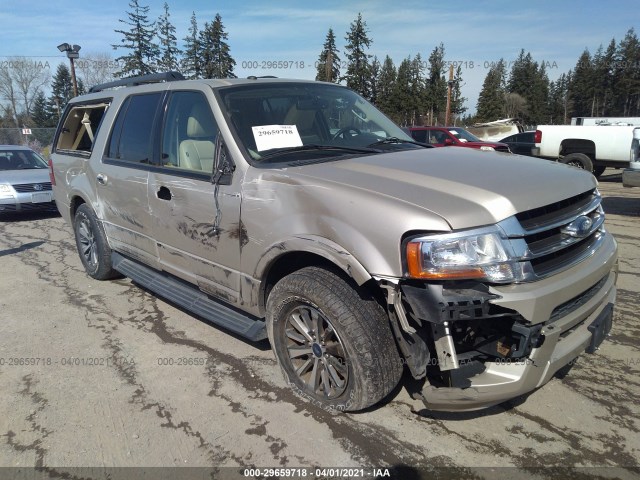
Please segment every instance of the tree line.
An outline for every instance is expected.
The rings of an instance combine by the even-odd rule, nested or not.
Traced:
[[[464,124],[516,117],[531,125],[546,123],[567,123],[572,116],[640,116],[640,42],[632,27],[618,44],[613,38],[605,50],[601,45],[593,55],[586,48],[572,69],[550,82],[547,70],[549,62],[535,61],[530,53],[521,50],[517,58],[509,64],[503,59],[490,66],[481,89],[475,115],[466,115],[462,64],[454,64],[453,79],[449,80],[451,62],[447,62],[444,43],[436,45],[425,60],[420,53],[404,58],[397,66],[387,54],[383,59],[369,53],[373,43],[367,24],[360,12],[345,33],[343,51],[338,48],[335,32],[329,28],[316,63],[316,80],[345,84],[372,102],[399,125],[442,125],[445,119],[448,88],[451,87],[450,124]],[[84,93],[91,86],[115,79],[166,71],[179,71],[187,78],[234,78],[236,62],[231,54],[228,37],[220,14],[201,25],[193,11],[187,33],[179,46],[176,29],[171,20],[169,5],[164,3],[161,15],[155,21],[150,18],[148,6],[141,5],[138,0],[130,0],[129,9],[115,30],[122,38],[111,47],[122,54],[114,59],[108,54],[95,54],[76,60],[79,93]],[[15,57],[0,67],[1,127],[54,127],[66,103],[73,95],[71,74],[66,63],[59,63],[53,76],[35,62]]]
[[[535,61],[531,54],[522,50],[507,73],[507,63],[502,59],[489,69],[479,95],[476,116],[463,119],[468,123],[495,120],[499,118],[516,117],[531,125],[544,124],[568,124],[571,117],[608,116],[640,116],[640,41],[632,27],[619,43],[612,39],[605,50],[601,44],[593,56],[587,47],[580,56],[574,68],[562,74],[554,81],[549,81],[545,62]]]

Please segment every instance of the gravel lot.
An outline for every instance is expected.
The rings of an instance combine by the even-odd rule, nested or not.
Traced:
[[[358,467],[356,474],[373,479],[387,472],[394,478],[519,478],[572,477],[637,478],[640,474],[640,329],[638,325],[640,298],[640,189],[623,189],[619,172],[608,170],[601,182],[608,227],[620,244],[620,273],[613,331],[596,355],[582,356],[565,378],[557,378],[527,397],[480,412],[465,414],[435,414],[409,395],[414,385],[407,375],[386,403],[363,413],[334,416],[313,408],[293,395],[282,379],[266,341],[255,345],[216,329],[134,285],[127,279],[99,283],[84,275],[70,229],[58,216],[19,216],[0,219],[0,467],[0,478],[193,478],[257,478],[245,474],[244,467],[310,467],[298,478],[315,478],[315,467]],[[183,469],[140,470],[104,467],[179,467]],[[343,478],[339,472],[324,471],[325,476]]]

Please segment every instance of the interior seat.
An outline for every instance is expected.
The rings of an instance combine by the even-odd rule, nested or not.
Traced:
[[[180,167],[186,169],[202,171],[209,173],[213,172],[214,154],[214,139],[217,129],[207,105],[203,103],[195,103],[191,109],[187,122],[186,134],[188,138],[180,143],[179,147]]]

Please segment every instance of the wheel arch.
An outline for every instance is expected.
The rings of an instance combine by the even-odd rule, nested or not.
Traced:
[[[313,236],[298,237],[275,244],[264,253],[257,265],[254,278],[261,279],[260,294],[260,310],[264,309],[269,292],[278,281],[287,275],[305,267],[314,266],[322,267],[332,270],[360,286],[364,286],[372,281],[372,277],[362,264],[352,255],[335,243],[327,239]]]
[[[593,162],[596,157],[596,148],[595,144],[592,140],[582,139],[564,139],[560,145],[560,156],[565,156],[574,153],[581,153],[587,155]]]
[[[87,202],[81,195],[77,194],[76,194],[71,197],[69,207],[70,213],[70,217],[72,220],[75,216],[77,210],[80,205],[87,203]]]

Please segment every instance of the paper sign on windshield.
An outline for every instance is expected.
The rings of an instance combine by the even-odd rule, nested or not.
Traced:
[[[261,126],[254,126],[252,129],[256,145],[258,151],[262,151],[277,148],[299,147],[303,145],[302,141],[297,129],[296,125],[265,125]]]

